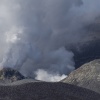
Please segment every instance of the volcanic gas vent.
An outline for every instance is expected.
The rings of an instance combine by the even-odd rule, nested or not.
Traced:
[[[5,81],[13,82],[16,81],[21,80],[25,78],[21,73],[13,69],[9,68],[2,68],[4,69],[0,70],[0,80]]]

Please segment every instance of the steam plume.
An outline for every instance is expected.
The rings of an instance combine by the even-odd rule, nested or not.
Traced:
[[[67,47],[68,47],[73,44],[73,45],[77,46],[80,41],[83,41],[83,43],[86,43],[89,38],[92,38],[91,34],[85,33],[84,32],[83,28],[84,26],[92,23],[100,14],[99,6],[100,4],[100,0],[47,0],[9,0],[11,1],[5,0],[0,0],[0,43],[1,47],[0,52],[1,68],[4,67],[9,67],[14,68],[21,71],[24,75],[29,76],[36,77],[36,79],[40,79],[44,80],[48,79],[43,75],[45,74],[50,80],[46,80],[48,81],[53,81],[55,80],[49,77],[56,77],[57,77],[57,81],[61,79],[64,75],[65,74],[66,75],[73,70],[74,70],[74,63],[73,56],[74,56],[73,52],[68,50]],[[40,76],[42,72],[42,78]]]

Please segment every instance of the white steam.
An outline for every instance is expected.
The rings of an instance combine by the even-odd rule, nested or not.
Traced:
[[[100,0],[9,0],[11,1],[5,0],[0,0],[0,44],[1,48],[0,49],[0,53],[1,67],[9,67],[14,68],[21,71],[24,75],[34,77],[37,79],[49,81],[57,81],[61,79],[66,75],[73,70],[74,70],[74,62],[73,58],[74,54],[70,51],[66,49],[69,45],[74,45],[78,46],[79,41],[84,41],[85,44],[85,40],[91,37],[91,34],[84,34],[86,33],[80,31],[84,26],[89,24],[93,22],[100,14]]]
[[[40,70],[36,71],[36,78],[34,79],[45,81],[49,82],[48,81],[54,82],[55,80],[56,82],[61,80],[67,77],[67,76],[63,74],[62,76],[56,73],[50,73],[44,70],[38,69]]]

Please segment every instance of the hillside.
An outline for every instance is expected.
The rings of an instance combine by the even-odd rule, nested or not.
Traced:
[[[23,76],[17,71],[13,69],[9,68],[5,68],[0,71],[0,100],[99,100],[100,96],[100,94],[99,94],[95,92],[84,88],[69,84],[60,82],[50,83],[52,82],[43,82],[32,79],[25,78],[24,76]]]
[[[27,83],[20,84],[16,84],[4,85],[0,85],[0,100],[99,100],[100,96],[100,94],[97,93],[86,89],[71,85],[63,83],[54,83],[38,82],[25,82]]]
[[[85,64],[81,66],[81,67],[74,71],[70,74],[69,75],[67,78],[62,81],[62,82],[71,84],[82,87],[92,90],[96,92],[100,93],[100,59],[96,60],[95,60]]]

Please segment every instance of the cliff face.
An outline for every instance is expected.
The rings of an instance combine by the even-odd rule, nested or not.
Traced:
[[[96,92],[100,93],[100,59],[96,60],[90,62],[86,64],[85,64],[76,70],[74,71],[70,74],[69,75],[66,79],[62,80],[62,82],[71,84],[82,87],[92,90]]]

